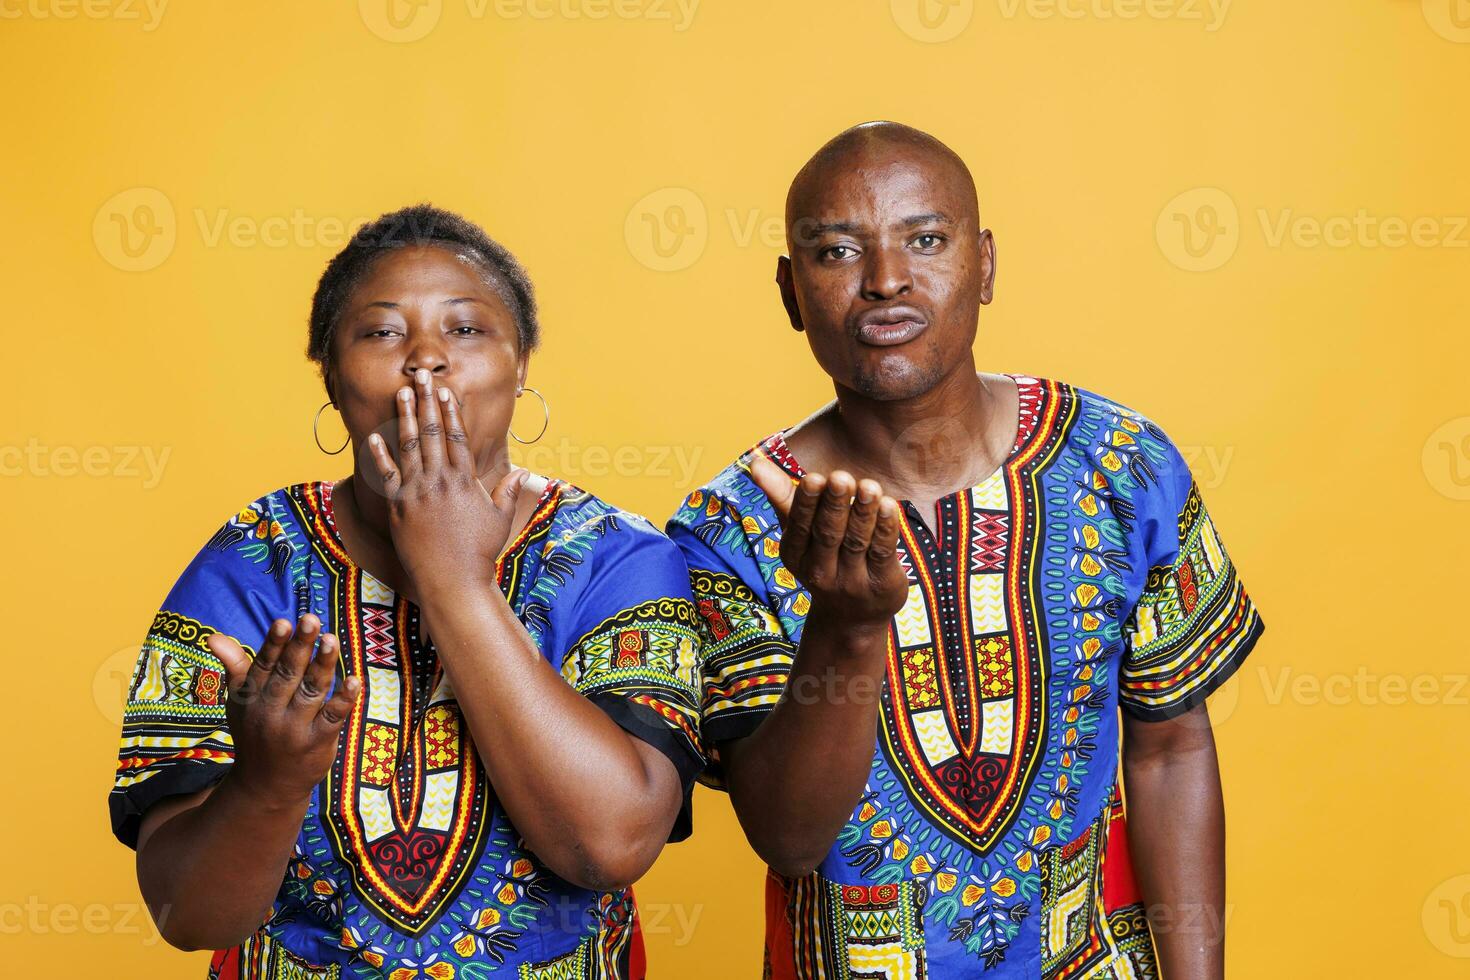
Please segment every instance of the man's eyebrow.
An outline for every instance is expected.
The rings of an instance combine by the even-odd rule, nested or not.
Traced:
[[[863,226],[857,223],[849,221],[819,222],[805,220],[798,223],[797,228],[811,235],[820,235],[832,233],[841,234],[858,234],[863,230]]]
[[[950,217],[942,212],[930,212],[906,217],[898,223],[904,227],[913,227],[926,224],[941,223],[951,223]]]

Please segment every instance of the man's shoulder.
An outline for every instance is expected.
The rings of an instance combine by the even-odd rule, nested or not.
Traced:
[[[773,433],[754,443],[710,479],[686,496],[670,521],[688,526],[724,515],[728,519],[734,519],[768,505],[766,497],[750,476],[750,468],[753,460],[759,455],[774,457],[777,452],[777,433]]]

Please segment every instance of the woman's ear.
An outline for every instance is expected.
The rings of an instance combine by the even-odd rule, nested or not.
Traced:
[[[517,392],[524,388],[528,375],[529,361],[529,357],[523,354],[519,357],[518,362],[516,375],[517,379],[516,386]]]

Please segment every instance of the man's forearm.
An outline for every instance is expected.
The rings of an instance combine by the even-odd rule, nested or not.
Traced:
[[[1125,752],[1124,762],[1129,840],[1136,874],[1149,915],[1163,977],[1169,980],[1223,980],[1225,921],[1225,846],[1223,801],[1213,740],[1206,726],[1202,736],[1169,750]]]
[[[872,762],[887,649],[888,626],[854,629],[828,621],[815,612],[808,621],[782,699],[749,737],[720,746],[731,798],[746,833],[757,853],[775,870],[794,878],[811,872],[825,856],[864,790]]]

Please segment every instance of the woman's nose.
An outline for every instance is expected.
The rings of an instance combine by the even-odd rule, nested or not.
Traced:
[[[440,344],[419,342],[411,349],[403,365],[403,373],[411,380],[419,369],[426,369],[435,375],[445,374],[449,368],[448,356]]]

